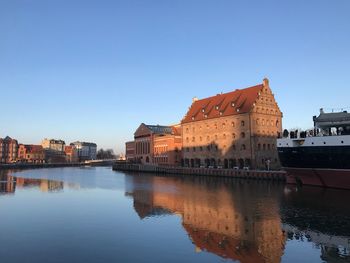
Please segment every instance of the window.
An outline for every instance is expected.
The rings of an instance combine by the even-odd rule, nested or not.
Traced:
[[[246,150],[246,148],[245,144],[242,144],[241,149],[242,150]]]
[[[261,150],[261,144],[259,142],[258,146],[258,150]]]
[[[245,138],[245,133],[243,131],[241,134],[241,138]]]
[[[232,133],[232,138],[235,139],[236,137],[235,133]]]
[[[192,142],[195,142],[195,137],[192,137]]]
[[[226,139],[226,134],[223,134],[223,138]]]
[[[187,144],[189,142],[189,138],[187,136],[186,140]]]
[[[202,137],[199,137],[199,140],[202,141]]]
[[[231,126],[234,127],[235,127],[235,123],[233,122],[231,122]]]
[[[241,125],[242,127],[245,126],[245,122],[243,121],[241,121]]]
[[[224,129],[226,125],[225,123],[222,123],[222,128]]]

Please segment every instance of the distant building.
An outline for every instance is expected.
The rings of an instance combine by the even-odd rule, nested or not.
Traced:
[[[86,142],[82,142],[78,141],[70,144],[70,146],[73,146],[77,151],[79,161],[91,160],[95,160],[96,159],[97,151],[97,145],[94,143]]]
[[[147,125],[142,123],[139,127],[134,134],[134,149],[134,161],[144,164],[149,164],[168,165],[172,166],[175,165],[180,164],[181,156],[181,128],[179,125],[173,126]],[[129,143],[129,147],[133,144]]]
[[[249,88],[241,89],[199,100],[195,98],[190,108],[182,121],[182,134],[183,156],[182,165],[189,167],[214,167],[219,166],[223,168],[244,167],[248,167],[256,169],[265,169],[267,165],[272,168],[278,168],[279,164],[276,145],[276,138],[281,134],[282,126],[282,114],[271,90],[269,86],[269,81],[264,78],[263,83]]]
[[[125,157],[127,161],[132,162],[134,161],[135,155],[135,141],[130,141],[125,143],[125,149],[126,149],[125,153]]]
[[[18,161],[22,162],[31,163],[44,163],[45,161],[45,152],[42,146],[40,145],[28,145],[20,144],[18,150]]]
[[[18,144],[17,140],[13,139],[8,136],[3,139],[4,138],[0,138],[0,163],[11,163],[16,162],[18,153]]]
[[[78,161],[78,153],[77,149],[73,146],[65,146],[65,152],[66,162],[71,163],[79,162]]]
[[[66,162],[65,154],[64,149],[65,145],[65,141],[61,140],[51,139],[47,139],[45,138],[41,143],[41,144],[44,149],[46,162],[51,163],[62,163]]]

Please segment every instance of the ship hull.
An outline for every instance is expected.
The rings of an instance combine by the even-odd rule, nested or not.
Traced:
[[[337,169],[315,168],[297,168],[283,167],[287,172],[287,183],[292,184],[296,184],[316,186],[343,189],[350,190],[350,169]]]

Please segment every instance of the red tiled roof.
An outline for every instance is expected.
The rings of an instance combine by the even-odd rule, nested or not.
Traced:
[[[254,103],[258,97],[260,92],[264,86],[262,83],[258,85],[243,89],[238,89],[234,91],[228,93],[220,94],[207,98],[199,100],[193,102],[189,110],[184,118],[183,117],[182,123],[185,123],[220,117],[224,116],[235,115],[249,112],[253,106]]]

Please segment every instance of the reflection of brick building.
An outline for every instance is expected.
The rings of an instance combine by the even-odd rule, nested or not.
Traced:
[[[136,131],[134,135],[134,160],[143,164],[173,165],[177,165],[180,164],[181,154],[181,129],[179,125],[171,126],[149,125],[142,123]],[[131,144],[130,141],[127,146]]]
[[[194,99],[191,107],[182,121],[183,165],[195,167],[204,166],[221,166],[227,168],[248,166],[252,168],[265,168],[268,161],[273,169],[279,166],[276,147],[276,138],[281,132],[281,128],[282,114],[276,102],[273,94],[269,86],[268,80],[264,79],[263,84],[240,90],[218,95],[200,100]]]
[[[8,136],[3,139],[4,138],[0,138],[0,163],[11,163],[16,161],[17,160],[18,148],[18,144],[17,140],[13,139]]]
[[[273,188],[267,197],[266,193],[267,189],[261,183],[245,185],[233,183],[228,187],[227,181],[221,180],[213,185],[212,179],[202,178],[189,179],[129,176],[127,180],[128,188],[128,195],[133,196],[135,210],[141,218],[171,213],[181,215],[182,224],[198,251],[203,250],[213,253],[224,258],[228,258],[242,262],[267,262],[274,263],[280,262],[282,257],[286,238],[281,228],[281,221],[279,213],[278,196],[283,189],[276,186],[267,186]]]
[[[45,162],[45,153],[43,147],[40,145],[28,145],[20,144],[18,150],[18,159],[20,162],[35,163],[41,163]]]

